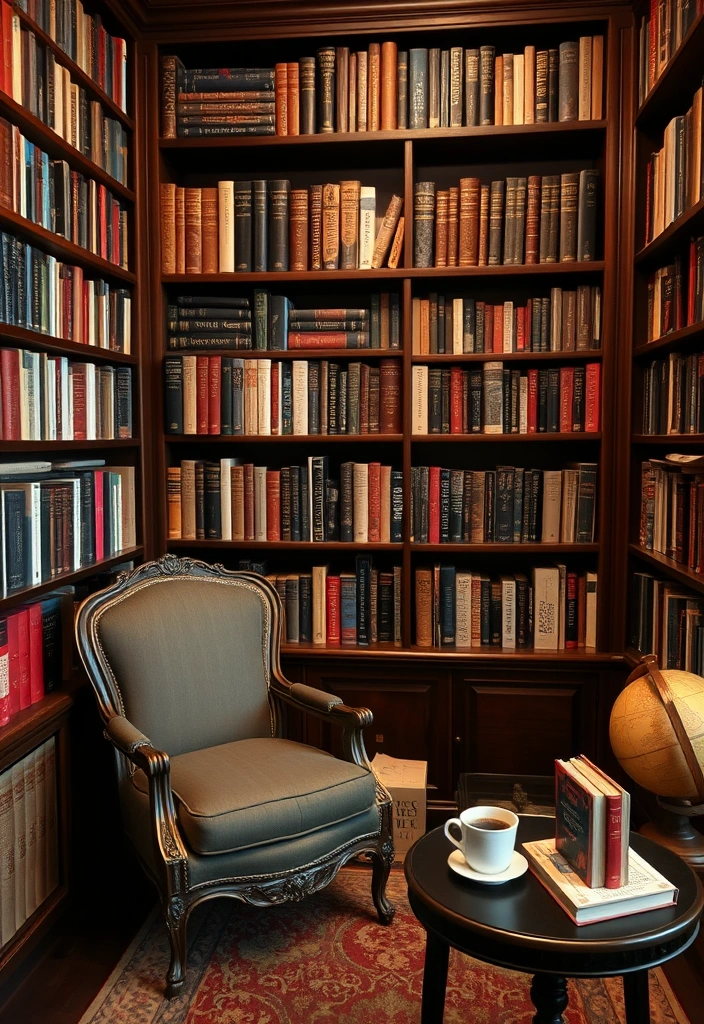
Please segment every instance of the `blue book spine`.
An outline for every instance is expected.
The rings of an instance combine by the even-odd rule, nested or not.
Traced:
[[[455,587],[456,571],[454,566],[441,566],[440,571],[440,622],[441,630],[440,637],[442,646],[454,645],[455,641]]]
[[[292,417],[292,366],[290,362],[282,362],[281,366],[282,378],[282,432],[285,436],[293,434]]]
[[[476,317],[476,303],[474,299],[465,299],[463,303],[463,351],[466,353],[471,353],[475,351]]]
[[[403,508],[403,475],[401,470],[391,470],[391,510],[390,541],[393,543],[402,543]]]
[[[49,157],[46,152],[42,152],[41,156],[42,178],[42,224],[48,230],[52,230],[52,207],[50,189],[50,170]]]
[[[428,128],[428,48],[413,48],[409,50],[408,84],[409,108],[409,129]]]
[[[366,556],[357,556],[356,561],[357,601],[357,640],[358,646],[369,646],[371,637],[370,605],[371,601],[371,559]]]
[[[355,646],[357,642],[357,589],[355,577],[350,575],[342,575],[340,586],[341,626],[341,646]]]
[[[269,301],[269,314],[268,347],[272,350],[286,350],[288,346],[289,314],[291,303],[286,297],[271,295]]]
[[[244,359],[234,358],[232,366],[232,422],[233,426],[232,435],[242,435],[244,432]]]

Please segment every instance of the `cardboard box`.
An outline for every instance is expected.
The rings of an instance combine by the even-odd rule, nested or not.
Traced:
[[[393,800],[393,827],[395,850],[395,859],[402,861],[413,843],[425,833],[426,825],[426,800],[427,762],[394,758],[384,754],[377,753],[372,762],[372,767],[381,784],[388,790]]]

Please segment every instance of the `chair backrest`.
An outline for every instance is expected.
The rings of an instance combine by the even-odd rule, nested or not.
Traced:
[[[281,625],[279,596],[267,580],[254,574],[233,572],[192,559],[167,555],[118,578],[116,584],[88,598],[79,609],[76,632],[79,650],[95,690],[104,719],[120,713],[148,737],[154,746],[172,756],[238,739],[271,735],[275,728],[268,696],[273,644],[277,665]]]

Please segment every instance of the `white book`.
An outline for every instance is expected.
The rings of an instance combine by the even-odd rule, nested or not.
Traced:
[[[519,386],[519,434],[525,434],[528,432],[528,379],[526,375],[520,377]]]
[[[244,359],[244,384],[243,393],[244,415],[244,435],[257,435],[258,431],[258,371],[257,367],[258,359]]]
[[[490,361],[483,364],[483,381],[484,421],[483,432],[487,434],[503,434],[503,363],[499,361]]]
[[[502,607],[502,647],[512,649],[516,648],[516,582],[513,576],[501,576]]]
[[[514,329],[515,325],[514,310],[514,305],[513,301],[505,301],[503,305],[503,352],[509,353],[514,350]]]
[[[254,466],[254,537],[255,541],[267,541],[267,513],[266,490],[266,466]]]
[[[412,435],[426,435],[428,431],[428,365],[413,365],[412,370]]]
[[[362,186],[360,190],[359,253],[359,269],[371,269],[373,252],[376,235],[376,188],[371,186]]]
[[[368,543],[368,525],[369,503],[368,464],[354,463],[353,468],[353,534],[355,543]]]
[[[525,123],[524,102],[525,78],[525,58],[523,53],[519,54],[514,54],[513,61],[513,85],[514,89],[513,104],[513,121],[514,125],[521,125]]]
[[[327,640],[326,617],[326,582],[328,566],[312,566],[312,643],[319,645],[325,645]]]
[[[42,365],[46,400],[45,405],[45,412],[44,435],[48,440],[54,441],[58,439],[58,417],[57,400],[59,360],[54,358],[49,358],[46,354],[42,354]]]
[[[234,195],[234,181],[218,181],[218,215],[219,259],[218,264],[220,273],[231,273],[235,271]]]
[[[235,458],[222,458],[220,461],[220,498],[221,520],[221,539],[226,540],[232,540],[232,516],[231,485],[231,468],[240,462]]]
[[[562,351],[562,287],[552,287],[551,292],[550,342],[550,351]]]
[[[453,298],[452,303],[452,323],[453,327],[452,340],[452,350],[453,354],[463,354],[464,336],[464,323],[463,298]]]
[[[16,931],[15,910],[15,861],[14,850],[15,844],[13,802],[12,769],[7,769],[0,776],[0,943],[3,945],[9,941]]]
[[[591,120],[592,96],[592,36],[584,36],[579,39],[578,110],[578,120]]]
[[[545,567],[534,567],[533,572],[534,636],[534,650],[558,650],[559,621],[559,572],[557,568]]]
[[[292,371],[292,389],[293,435],[308,435],[308,360],[294,360]]]
[[[135,468],[131,466],[114,466],[109,469],[120,478],[120,488],[118,493],[120,514],[119,519],[121,546],[126,547],[134,547],[137,543],[135,510],[136,502]]]
[[[12,775],[14,832],[15,842],[15,929],[20,928],[26,919],[25,873],[26,867],[26,833],[25,810],[25,791],[24,770],[21,762],[17,762],[10,770]]]
[[[56,750],[55,739],[52,735],[45,743],[45,797],[46,819],[46,893],[49,894],[57,887],[59,879],[58,870],[58,846],[59,842],[56,785]]]
[[[85,379],[86,427],[86,440],[97,440],[97,435],[96,427],[97,423],[97,391],[96,372],[97,368],[96,364],[85,363]]]
[[[576,526],[577,498],[579,478],[579,470],[566,468],[563,472],[562,491],[562,510],[560,528],[560,543],[574,543],[576,536]]]
[[[597,574],[592,572],[586,572],[586,614],[585,645],[588,647],[596,647],[597,607]],[[653,617],[657,620],[658,616]]]
[[[271,359],[256,360],[257,364],[257,431],[258,435],[271,435]]]
[[[458,572],[455,579],[456,599],[455,647],[460,648],[471,648],[472,626],[472,577],[470,573]]]
[[[558,649],[565,649],[566,629],[566,580],[567,574],[566,565],[562,563],[557,563],[557,567],[559,575],[558,608]]]
[[[45,869],[46,859],[46,822],[45,799],[45,752],[44,743],[34,751],[35,763],[35,796],[36,820],[35,892],[36,905],[40,906],[46,896],[46,873]]]
[[[34,752],[30,752],[23,760],[25,787],[25,824],[26,846],[25,892],[26,914],[29,918],[36,908],[36,890],[35,885],[36,855],[37,851],[36,842],[37,835],[36,826],[35,761]]]
[[[559,542],[560,534],[560,514],[562,494],[562,470],[544,470],[543,475],[543,495],[541,541],[545,543],[554,543]]]

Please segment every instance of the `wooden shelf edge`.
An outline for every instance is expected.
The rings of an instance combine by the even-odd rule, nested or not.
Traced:
[[[633,357],[637,359],[649,357],[654,352],[662,353],[673,350],[680,346],[688,348],[699,342],[704,340],[704,321],[699,321],[663,336],[651,342],[636,346],[633,351]]]
[[[704,434],[685,434],[661,435],[633,434],[631,438],[632,444],[645,445],[662,445],[670,447],[675,447],[683,445],[700,445],[704,444]]]
[[[194,540],[182,539],[167,539],[167,546],[171,548],[184,549],[212,548],[219,549],[230,548],[236,550],[278,551],[283,552],[300,551],[318,551],[336,552],[352,551],[358,553],[379,551],[403,553],[403,542],[393,543],[369,542],[363,543],[331,541],[321,542],[299,541],[236,541],[217,539],[206,539]]]
[[[663,253],[674,247],[688,235],[690,231],[697,229],[698,220],[704,219],[704,197],[695,204],[687,209],[655,238],[636,253],[634,260],[636,265],[650,264]]]
[[[554,651],[536,651],[532,649],[476,648],[457,649],[453,648],[420,648],[414,645],[407,647],[383,644],[367,647],[327,646],[304,643],[298,644],[284,643],[281,649],[281,657],[343,657],[382,658],[392,660],[416,660],[431,659],[435,664],[437,660],[464,661],[521,661],[575,664],[620,664],[624,661],[621,653],[599,652],[590,648]]]
[[[403,358],[403,349],[353,348],[318,349],[320,348],[275,350],[180,348],[178,349],[165,349],[164,356],[207,355],[246,359],[257,359],[268,358],[274,360],[303,359],[324,359],[328,360],[349,359]]]
[[[654,551],[649,551],[636,544],[629,544],[630,553],[676,579],[679,582],[690,588],[704,593],[704,574],[695,572],[683,563],[678,562],[673,559]]]
[[[488,554],[546,554],[569,553],[578,554],[597,553],[600,549],[599,543],[567,543],[539,542],[511,543],[507,542],[471,543],[454,542],[433,544],[416,542],[410,542],[410,548],[412,553],[420,554],[424,553],[431,554],[477,553]]]
[[[254,284],[258,283],[342,281],[351,280],[417,279],[521,276],[568,275],[602,273],[605,268],[605,261],[579,262],[564,263],[480,266],[378,269],[372,270],[278,271],[190,274],[161,274],[162,284],[231,284],[239,282]]]
[[[18,347],[37,349],[69,357],[74,356],[80,357],[82,361],[89,361],[112,362],[138,366],[139,358],[136,354],[128,354],[101,348],[97,346],[74,342],[38,332],[30,329],[7,324],[0,322],[0,339],[7,339],[16,343]]]
[[[60,575],[49,581],[33,586],[23,588],[0,600],[0,614],[12,609],[16,605],[38,600],[44,595],[60,587],[73,584],[81,580],[108,570],[120,563],[142,557],[144,550],[142,544],[134,547],[128,548],[117,554],[74,571]]]
[[[104,449],[128,449],[141,447],[141,440],[137,438],[121,439],[74,440],[6,440],[2,442],[3,447],[8,453],[17,452],[37,452],[46,451],[51,453],[66,450],[74,451]]]
[[[557,442],[578,442],[601,441],[601,432],[589,432],[583,431],[572,433],[538,432],[523,434],[429,434],[424,435],[410,434],[411,442],[429,443],[448,442],[493,443],[501,442],[510,443],[516,442],[531,443],[548,441]]]
[[[528,351],[468,353],[449,353],[411,354],[411,362],[415,364],[479,362],[492,361],[538,362],[547,361],[578,361],[587,360],[601,361],[603,354],[603,349],[585,350],[540,352]]]
[[[4,758],[13,748],[19,746],[31,733],[38,733],[66,713],[73,703],[72,698],[66,693],[62,691],[55,691],[46,694],[41,700],[14,715],[8,724],[0,727],[0,758]]]
[[[163,434],[166,443],[188,444],[195,443],[217,443],[221,444],[234,443],[261,443],[265,442],[300,443],[316,442],[329,443],[337,442],[344,443],[352,443],[356,442],[369,443],[402,443],[404,434],[375,434],[346,434],[282,435],[207,435],[203,434],[187,435],[179,435]]]

